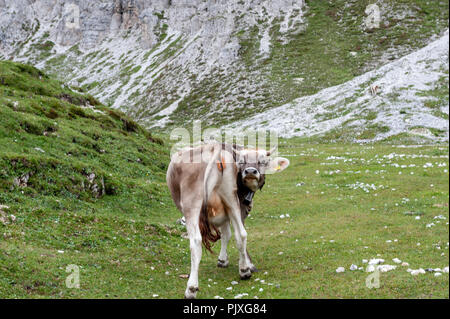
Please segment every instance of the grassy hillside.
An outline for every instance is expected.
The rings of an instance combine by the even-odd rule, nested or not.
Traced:
[[[79,93],[30,66],[16,63],[0,61],[0,181],[0,257],[0,296],[53,295],[63,273],[59,268],[70,262],[68,255],[80,255],[92,261],[91,254],[99,254],[121,245],[125,247],[150,246],[156,237],[159,245],[167,231],[158,224],[165,219],[163,207],[170,202],[165,186],[165,172],[168,162],[168,148],[161,139],[154,137],[125,115],[103,106],[91,96]],[[66,251],[66,255],[58,256],[57,250]],[[142,231],[137,237],[135,228]],[[77,261],[72,256],[72,264]]]

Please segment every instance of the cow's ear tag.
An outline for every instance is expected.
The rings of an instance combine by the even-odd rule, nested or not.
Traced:
[[[281,166],[279,164],[276,168],[277,171],[281,169]]]

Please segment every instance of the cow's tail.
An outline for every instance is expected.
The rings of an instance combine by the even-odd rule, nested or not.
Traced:
[[[215,187],[222,177],[223,170],[219,172],[216,166],[216,164],[219,160],[221,152],[221,148],[216,146],[214,150],[214,153],[206,168],[204,178],[204,187],[203,200],[199,218],[199,225],[203,244],[207,250],[213,253],[211,249],[211,243],[215,242],[221,238],[220,232],[214,225],[209,222],[208,217],[207,203]]]

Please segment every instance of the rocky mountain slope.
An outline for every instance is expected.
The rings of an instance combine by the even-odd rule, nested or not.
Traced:
[[[185,124],[195,119],[203,119],[207,125],[223,126],[318,92],[323,89],[341,84],[419,49],[441,36],[448,27],[448,2],[411,0],[345,1],[319,1],[287,0],[265,1],[239,0],[228,1],[210,0],[112,0],[92,1],[20,0],[12,2],[0,0],[0,55],[7,59],[31,63],[88,92],[104,103],[125,112],[147,127],[168,127]]]
[[[425,47],[398,60],[387,64],[380,68],[366,73],[340,85],[322,90],[314,95],[298,98],[288,104],[281,106],[232,124],[225,128],[237,133],[247,129],[269,129],[285,137],[325,134],[330,137],[339,138],[360,142],[383,139],[406,132],[435,140],[449,140],[449,102],[448,97],[449,80],[448,76],[449,64],[449,30],[443,36]]]

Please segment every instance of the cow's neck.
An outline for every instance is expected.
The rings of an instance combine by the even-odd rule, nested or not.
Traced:
[[[242,221],[244,222],[245,220],[252,208],[252,205],[254,192],[247,187],[242,183],[242,178],[241,173],[239,173],[237,179],[237,191],[240,204]]]

